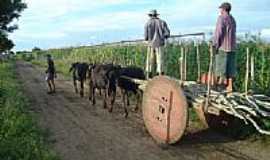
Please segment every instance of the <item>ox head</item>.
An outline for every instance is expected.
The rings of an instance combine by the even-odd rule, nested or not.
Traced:
[[[72,63],[70,68],[69,71],[70,72],[72,72],[74,69],[75,71],[75,69],[78,64],[78,62],[74,63]]]

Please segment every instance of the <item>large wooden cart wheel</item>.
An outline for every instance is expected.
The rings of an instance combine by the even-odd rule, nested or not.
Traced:
[[[188,108],[186,99],[184,94],[180,86],[179,82],[168,77],[164,76],[158,76],[148,82],[144,93],[143,102],[143,118],[147,129],[150,134],[158,143],[169,144],[173,144],[180,140],[186,128],[188,119]]]

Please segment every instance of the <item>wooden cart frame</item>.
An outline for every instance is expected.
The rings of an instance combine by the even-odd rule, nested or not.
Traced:
[[[159,143],[172,144],[178,142],[183,135],[186,129],[189,117],[188,114],[188,107],[193,107],[195,110],[200,120],[207,125],[207,120],[206,115],[212,115],[219,116],[221,112],[244,121],[247,124],[251,124],[259,133],[263,134],[270,135],[270,131],[266,130],[260,123],[263,119],[270,119],[270,97],[263,95],[248,94],[248,84],[250,72],[254,77],[254,57],[250,57],[249,49],[247,47],[247,67],[245,84],[246,92],[244,93],[232,92],[228,97],[226,92],[217,92],[211,88],[213,82],[212,78],[207,78],[206,84],[201,84],[197,82],[187,81],[187,54],[184,48],[181,48],[181,57],[179,58],[180,80],[165,76],[158,76],[146,81],[144,80],[132,79],[128,77],[124,77],[140,85],[140,89],[144,92],[142,107],[143,117],[146,127],[151,136]],[[206,77],[213,77],[213,61],[215,53],[211,43],[209,44],[210,54],[210,62],[208,74]],[[100,46],[109,45],[135,45],[142,42],[144,40],[138,39],[139,40],[123,41],[115,43],[103,44]],[[175,39],[190,36],[201,36],[205,40],[205,33],[194,33],[196,34],[174,35],[170,37],[173,42]],[[197,44],[197,57],[196,57],[198,73],[198,79],[200,79],[201,73],[200,55],[199,44]]]

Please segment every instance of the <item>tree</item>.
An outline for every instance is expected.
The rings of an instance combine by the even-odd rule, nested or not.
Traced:
[[[6,34],[2,34],[0,31],[0,53],[5,51],[10,50],[14,47],[14,43],[10,40],[8,39]]]
[[[37,52],[41,51],[41,49],[37,47],[34,47],[32,50],[32,52]]]
[[[8,34],[13,32],[14,30],[18,29],[18,26],[16,24],[12,24],[11,26],[11,22],[15,19],[17,19],[20,17],[20,13],[28,6],[26,4],[21,1],[23,0],[0,0],[0,52],[1,52],[12,49],[14,46],[13,42],[12,41],[8,39]]]

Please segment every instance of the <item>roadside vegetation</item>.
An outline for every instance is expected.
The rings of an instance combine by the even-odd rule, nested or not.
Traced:
[[[3,160],[55,160],[59,159],[49,148],[49,144],[46,140],[47,137],[44,131],[39,128],[37,123],[36,116],[32,113],[26,96],[23,94],[21,86],[19,81],[17,80],[13,61],[9,61],[7,62],[0,62],[0,159]]]

